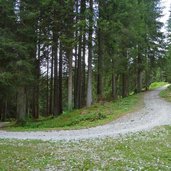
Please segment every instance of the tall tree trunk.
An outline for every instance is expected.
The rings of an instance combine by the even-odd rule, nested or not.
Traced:
[[[0,102],[0,121],[2,121],[3,109],[2,102]]]
[[[36,62],[35,67],[35,81],[33,89],[33,97],[32,99],[33,101],[32,104],[33,102],[32,107],[32,115],[34,119],[38,119],[39,117],[39,85],[40,69],[40,48],[38,51],[38,59],[36,59],[35,64]]]
[[[150,83],[150,75],[151,75],[149,66],[149,62],[148,59],[149,61],[147,51],[146,49],[146,62],[145,75],[145,90],[147,91],[149,89]]]
[[[84,57],[85,53],[84,49],[85,47],[85,42],[84,42],[86,37],[85,36],[86,33],[85,32],[86,29],[84,28],[87,26],[83,25],[80,25],[78,34],[79,32],[78,51],[78,59],[77,76],[77,91],[76,95],[77,95],[76,99],[76,103],[75,107],[77,108],[81,108],[84,104],[85,98],[85,64],[84,60],[85,61]],[[85,18],[86,1],[85,0],[81,0],[80,3],[80,22],[86,21]]]
[[[8,107],[8,103],[6,99],[5,102],[1,103],[4,104],[0,107],[2,107],[0,111],[1,113],[0,112],[1,116],[0,114],[0,119],[2,122],[6,121],[7,113]]]
[[[85,106],[85,102],[86,98],[85,100],[86,94],[86,68],[85,70],[86,64],[85,62],[86,58],[86,36],[84,33],[83,38],[83,54],[82,69],[82,92],[81,103],[81,107]]]
[[[26,94],[25,87],[22,86],[18,88],[17,93],[17,123],[22,124],[26,122]]]
[[[74,76],[74,108],[77,108],[77,92],[78,94],[77,90],[78,84],[77,85],[78,71],[78,45],[77,41],[78,37],[78,29],[76,29],[75,34],[76,43],[75,48],[75,56],[74,54],[75,59],[75,63]],[[75,4],[75,8],[76,14],[77,14],[75,19],[75,23],[78,23],[78,7],[79,9],[78,1],[80,0],[77,0]]]
[[[81,98],[81,107],[85,106],[86,102],[86,97],[85,99],[86,95],[86,62],[85,64],[86,57],[86,18],[85,14],[86,8],[86,0],[82,0],[81,2],[81,6],[82,12],[81,10],[82,15],[82,19],[83,21],[84,19],[85,23],[83,26],[83,29],[82,42],[83,40],[82,45],[82,89],[81,93],[82,91]]]
[[[128,96],[128,77],[127,73],[123,73],[122,76],[122,96],[123,98]]]
[[[98,26],[98,67],[97,82],[97,92],[98,100],[102,100],[100,99],[103,98],[103,51],[102,40],[103,42],[102,38],[102,34],[100,26],[100,23]],[[99,20],[102,16],[101,13],[101,9],[103,5],[103,4],[102,0],[99,0]]]
[[[88,55],[88,76],[87,91],[87,99],[86,103],[87,107],[91,106],[92,102],[92,43],[93,27],[93,0],[90,0],[90,13],[92,13],[88,15],[90,15],[89,18],[89,39],[88,46],[89,50]]]
[[[117,99],[117,94],[116,85],[117,81],[115,71],[115,66],[116,68],[115,63],[114,59],[113,58],[111,63],[112,67],[112,71],[113,69],[112,74],[112,98],[113,100]],[[112,53],[109,54],[112,56]]]
[[[113,72],[112,77],[112,97],[114,101],[117,97],[116,92],[116,76]]]
[[[49,105],[49,114],[52,115],[53,111],[53,96],[54,82],[54,60],[53,55],[54,55],[52,51],[51,65],[51,71],[50,86],[50,90]]]
[[[55,43],[53,51],[54,55],[54,100],[53,115],[55,116],[59,115],[59,87],[58,72],[58,39],[55,35],[54,38],[54,43]]]
[[[76,104],[76,108],[81,108],[81,103],[82,91],[81,86],[82,88],[82,37],[80,32],[79,38],[79,42],[78,55],[78,61],[77,76],[77,97]]]
[[[72,72],[73,68],[72,66],[73,62],[73,44],[72,44],[74,40],[73,41],[74,35],[74,29],[73,25],[74,19],[73,15],[74,7],[74,1],[69,1],[70,3],[68,11],[67,23],[68,25],[66,30],[66,34],[68,38],[69,41],[70,39],[70,42],[66,43],[66,48],[65,46],[66,52],[66,56],[68,60],[68,67],[69,71],[68,80],[68,110],[71,111],[73,107],[73,99],[72,101],[73,93],[73,83],[72,79],[73,75],[73,70]]]
[[[67,52],[69,66],[69,70],[68,85],[68,110],[71,111],[72,109],[72,50]]]
[[[138,69],[137,74],[137,93],[141,92],[142,88],[142,74],[141,69]]]
[[[59,113],[62,113],[63,111],[62,100],[63,102],[62,93],[62,73],[63,59],[63,51],[62,42],[60,42],[60,46],[59,59]]]
[[[49,114],[49,59],[47,54],[44,55],[46,55],[47,65],[47,69],[46,82],[46,116],[50,115]],[[46,53],[46,52],[45,51],[45,53]]]
[[[75,50],[75,61],[74,76],[74,108],[77,108],[77,98],[78,94],[77,96],[78,91],[77,90],[78,86],[77,82],[78,84],[78,79],[77,81],[78,75],[78,47],[76,46],[78,46],[76,43]]]
[[[142,68],[141,64],[142,66],[141,53],[140,49],[138,46],[138,50],[137,63],[137,85],[136,83],[137,87],[137,93],[141,92],[142,88]]]
[[[30,91],[28,89],[26,92],[26,113],[28,118],[30,115],[30,111],[31,109],[30,106],[31,108],[30,103],[31,105],[30,96]]]

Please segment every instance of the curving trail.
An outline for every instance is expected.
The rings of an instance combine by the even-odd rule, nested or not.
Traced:
[[[79,140],[84,139],[99,138],[103,138],[108,136],[112,137],[116,137],[116,136],[145,130],[149,130],[157,126],[167,125],[171,125],[171,103],[165,101],[159,97],[158,93],[166,87],[164,87],[156,90],[152,91],[146,93],[144,99],[145,107],[140,110],[136,112],[128,114],[120,118],[119,119],[108,124],[107,125],[99,126],[93,128],[77,130],[70,130],[52,131],[44,132],[46,131],[30,132],[16,132],[0,131],[0,138],[17,139],[27,139],[50,140]]]

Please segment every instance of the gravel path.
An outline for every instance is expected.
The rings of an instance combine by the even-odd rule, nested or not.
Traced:
[[[136,112],[128,114],[126,116],[119,118],[119,119],[108,124],[103,126],[98,126],[93,128],[77,130],[72,130],[50,131],[46,132],[42,131],[34,132],[14,132],[0,131],[0,138],[19,139],[28,139],[51,140],[77,140],[95,138],[103,138],[108,136],[111,137],[115,137],[119,135],[141,131],[145,130],[149,130],[157,126],[167,125],[171,125],[171,104],[165,101],[158,96],[159,92],[163,89],[166,87],[164,87],[159,89],[149,92],[146,93],[144,98],[145,106],[140,110]]]

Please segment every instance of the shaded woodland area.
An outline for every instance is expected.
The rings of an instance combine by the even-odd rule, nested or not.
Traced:
[[[138,93],[143,90],[147,90],[151,82],[156,81],[166,80],[166,73],[169,73],[169,69],[165,70],[163,68],[167,59],[171,63],[169,57],[165,58],[165,50],[166,44],[161,28],[163,24],[159,20],[161,15],[160,0],[64,0],[41,0],[36,1],[32,0],[1,0],[0,3],[0,105],[0,119],[3,121],[10,118],[15,118],[18,123],[23,123],[29,118],[38,119],[40,115],[45,116],[59,116],[63,111],[77,109],[90,106],[95,102],[100,102],[122,98],[134,93]]]

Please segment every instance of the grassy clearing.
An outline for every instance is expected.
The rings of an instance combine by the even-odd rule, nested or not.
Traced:
[[[56,129],[77,129],[96,126],[105,124],[111,121],[116,119],[125,114],[136,110],[143,106],[143,92],[142,94],[134,95],[128,97],[123,99],[118,100],[114,102],[107,102],[103,104],[95,104],[89,108],[84,108],[79,110],[75,110],[71,112],[67,112],[56,118],[51,118],[47,119],[47,118],[37,121],[33,122],[34,121],[27,122],[25,126],[21,127],[22,126],[15,126],[14,124],[10,126],[5,128],[5,129],[9,130],[18,131],[37,130]]]
[[[160,92],[160,97],[164,98],[168,101],[171,102],[171,86],[168,86],[167,89],[164,90]]]
[[[159,88],[168,84],[167,82],[155,82],[151,84],[149,88],[151,90],[155,90],[153,89]]]
[[[143,132],[121,137],[117,139],[109,138],[104,139],[88,140],[78,142],[53,142],[31,141],[8,140],[4,140],[0,139],[0,170],[5,171],[11,170],[15,171],[40,170],[77,170],[119,170],[141,170],[156,171],[160,170],[165,171],[171,171],[171,127],[161,127],[154,130],[150,132]]]

